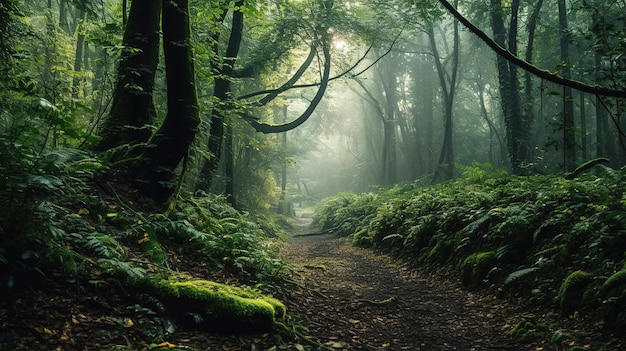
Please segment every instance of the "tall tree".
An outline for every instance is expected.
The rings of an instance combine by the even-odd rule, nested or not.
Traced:
[[[140,172],[147,183],[147,193],[156,200],[161,202],[166,200],[174,191],[175,171],[181,162],[188,159],[190,147],[195,137],[200,120],[195,79],[194,59],[191,41],[191,33],[188,0],[165,0],[162,12],[163,45],[166,69],[167,91],[167,114],[162,125],[151,140],[142,157]]]
[[[516,73],[517,67],[498,54],[497,61],[498,78],[501,104],[503,112],[505,124],[508,151],[512,169],[514,173],[520,173],[524,163],[528,161],[528,142],[524,136],[525,127],[523,124],[522,116],[520,107],[519,84]],[[511,4],[511,24],[508,35],[504,23],[504,9],[500,0],[491,0],[491,23],[495,42],[502,47],[507,47],[513,55],[517,55],[516,35],[517,37],[517,20],[519,5],[519,0],[513,0]],[[506,42],[508,38],[509,42],[507,46]]]
[[[217,106],[213,109],[210,121],[210,129],[208,145],[208,151],[211,158],[204,165],[200,175],[201,182],[198,187],[204,190],[209,190],[213,175],[218,166],[221,156],[224,137],[224,129],[226,105],[233,103],[229,97],[231,90],[231,83],[235,70],[235,65],[240,49],[243,36],[244,21],[243,0],[237,0],[233,12],[231,30],[227,48],[224,55],[223,61],[218,69],[218,74],[215,80],[214,86],[213,95],[217,102]]]
[[[565,171],[573,170],[576,164],[576,144],[575,135],[574,112],[574,100],[571,87],[564,86],[562,94],[563,146],[563,165]],[[558,0],[559,25],[560,33],[560,55],[562,68],[561,71],[565,77],[571,77],[572,72],[571,69],[569,53],[569,43],[570,39],[565,0]]]
[[[451,71],[449,75],[447,73],[438,50],[433,27],[431,26],[427,31],[436,66],[443,98],[444,122],[444,136],[438,164],[433,177],[433,182],[441,178],[445,180],[454,178],[453,126],[453,116],[454,98],[457,86],[457,75],[459,63],[459,49],[460,43],[458,21],[454,19],[453,24],[453,47],[450,53],[451,59]],[[447,74],[450,77],[448,82],[446,78]]]
[[[99,133],[102,138],[96,149],[102,151],[125,145],[135,145],[148,142],[156,117],[156,111],[153,100],[153,95],[160,43],[160,21],[162,5],[162,0],[134,0],[131,4],[129,16],[122,43],[123,47],[117,74],[117,81],[109,115],[101,127]]]

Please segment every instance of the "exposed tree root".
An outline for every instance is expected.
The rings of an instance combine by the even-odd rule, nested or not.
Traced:
[[[358,299],[355,301],[362,303],[378,306],[387,304],[395,302],[398,300],[396,296],[395,295],[383,300],[376,300],[362,299]]]

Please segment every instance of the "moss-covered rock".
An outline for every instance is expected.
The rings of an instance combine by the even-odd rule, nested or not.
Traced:
[[[248,288],[241,288],[204,280],[174,281],[172,280],[146,280],[141,284],[141,288],[146,290],[153,296],[161,301],[178,322],[220,330],[255,331],[266,331],[272,328],[277,319],[283,319],[286,311],[285,306],[277,299],[263,295],[256,290]]]
[[[604,283],[601,288],[601,293],[602,297],[609,297],[613,296],[614,297],[623,295],[626,290],[626,269],[617,272],[610,276]]]
[[[467,257],[463,262],[461,266],[462,284],[468,287],[476,287],[485,279],[490,270],[496,265],[497,259],[494,251],[490,251],[486,252],[481,252],[475,253]]]
[[[364,228],[354,233],[352,237],[352,241],[353,245],[360,247],[369,248],[373,246],[373,241],[371,236],[367,228]]]
[[[559,302],[561,310],[564,312],[571,312],[581,307],[584,294],[587,288],[593,280],[593,274],[579,270],[572,273],[565,278],[560,286],[557,298]]]
[[[426,260],[431,262],[438,263],[443,263],[447,261],[451,256],[453,251],[454,245],[454,240],[438,240],[437,242],[428,253]]]
[[[520,342],[530,342],[540,337],[542,337],[546,334],[548,330],[548,326],[544,323],[540,321],[536,316],[532,314],[527,315],[523,316],[521,321],[510,331],[510,335],[515,339]]]
[[[610,276],[603,284],[600,290],[600,296],[603,302],[603,316],[605,324],[608,328],[617,330],[626,327],[626,269],[617,272]]]

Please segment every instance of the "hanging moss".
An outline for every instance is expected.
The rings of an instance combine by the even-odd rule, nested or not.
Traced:
[[[490,251],[486,252],[478,252],[467,257],[463,262],[461,267],[462,281],[463,285],[470,287],[476,287],[485,279],[490,270],[495,266],[497,259],[494,251]]]
[[[572,273],[567,277],[565,278],[560,287],[557,297],[562,311],[565,312],[570,312],[580,307],[581,308],[583,296],[587,288],[592,281],[593,277],[591,273],[579,270]]]
[[[145,280],[141,288],[146,290],[156,298],[162,301],[172,315],[180,322],[210,329],[230,331],[234,330],[259,331],[271,330],[277,319],[283,319],[286,310],[284,305],[276,299],[266,296],[255,290],[248,288],[241,288],[204,280],[177,281],[163,280]]]

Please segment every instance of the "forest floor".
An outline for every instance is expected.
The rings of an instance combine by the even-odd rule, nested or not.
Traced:
[[[548,350],[541,340],[524,344],[517,343],[507,334],[522,318],[523,311],[516,311],[515,307],[493,298],[463,291],[458,285],[427,274],[419,273],[384,255],[378,255],[372,251],[352,246],[347,239],[328,236],[297,236],[308,231],[307,219],[299,219],[290,242],[283,247],[283,256],[296,267],[299,277],[299,283],[306,288],[299,291],[297,297],[286,300],[288,311],[302,318],[302,324],[308,327],[307,335],[329,348],[341,350]]]
[[[311,230],[308,219],[299,219],[280,253],[295,269],[292,287],[266,286],[265,290],[285,303],[288,310],[287,323],[328,350],[338,351],[361,350],[536,350],[567,350],[571,345],[555,345],[549,342],[552,331],[545,337],[534,339],[529,343],[516,343],[508,332],[522,320],[525,311],[514,305],[489,296],[465,291],[456,283],[410,269],[396,260],[369,250],[353,247],[348,240],[327,235],[313,236],[297,236]],[[39,284],[13,290],[0,301],[0,350],[163,350],[178,344],[178,349],[244,351],[312,350],[301,340],[290,340],[271,333],[248,335],[228,335],[198,330],[179,329],[164,336],[162,322],[166,317],[148,309],[142,301],[128,295],[122,286],[106,286],[66,279],[59,275],[49,275]],[[194,257],[179,257],[174,253],[168,253],[178,270],[186,272],[193,276],[236,284],[241,283],[232,276],[216,276],[211,268],[197,263]],[[624,349],[622,339],[609,342],[610,350]]]

